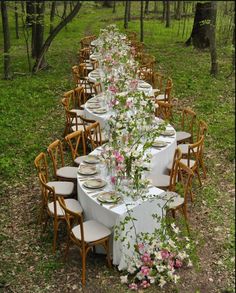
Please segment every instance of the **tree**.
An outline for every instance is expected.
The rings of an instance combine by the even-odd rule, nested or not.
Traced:
[[[52,42],[57,35],[65,26],[68,23],[76,16],[82,6],[81,1],[77,1],[76,4],[71,12],[54,28],[45,41],[42,46],[38,55],[35,63],[33,68],[33,72],[35,73],[39,71],[40,69],[44,68],[44,63],[43,65],[44,59],[44,57],[50,46]]]
[[[181,18],[181,13],[182,1],[177,1],[176,5],[175,18],[176,20],[180,20]]]
[[[10,52],[9,54],[10,46],[10,34],[8,20],[8,15],[7,10],[6,1],[2,0],[0,4],[1,4],[2,26],[3,28],[4,52],[4,79],[9,79],[11,78],[10,69]]]
[[[211,2],[208,2],[204,3],[198,3],[196,4],[196,8],[193,27],[191,34],[189,38],[185,43],[188,47],[192,43],[194,47],[201,49],[208,48],[210,45],[209,35],[209,31],[210,23],[214,23],[214,20],[210,18],[214,16],[211,13],[212,6]]]
[[[165,21],[166,13],[166,1],[164,0],[162,2],[163,6],[162,15],[162,21],[164,22]]]
[[[55,15],[56,5],[56,1],[52,1],[51,5],[50,18],[50,34],[53,30],[53,24]]]
[[[128,12],[129,0],[126,0],[125,2],[125,6],[124,21],[124,28],[127,29],[128,27]]]
[[[166,28],[169,28],[170,26],[170,1],[168,0],[166,0]]]
[[[218,71],[217,55],[216,46],[216,40],[215,33],[216,23],[217,5],[217,1],[211,1],[210,18],[211,21],[209,29],[209,39],[210,45],[211,63],[211,68],[210,73],[215,76],[217,75]]]
[[[15,1],[15,8],[14,6],[15,12],[15,26],[16,38],[19,39],[19,32],[18,17],[18,12],[17,1]]]
[[[149,14],[149,0],[146,0],[145,3],[144,14]]]
[[[143,8],[143,0],[141,0],[140,5],[141,3],[140,12],[140,40],[142,43],[144,38],[143,25],[143,13],[144,15],[143,11],[144,13]]]

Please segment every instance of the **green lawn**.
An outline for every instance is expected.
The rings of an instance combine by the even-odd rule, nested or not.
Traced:
[[[0,201],[0,250],[3,258],[0,262],[0,293],[5,283],[5,289],[14,292],[65,292],[66,288],[72,292],[71,286],[75,284],[80,288],[78,273],[80,262],[78,258],[63,265],[60,251],[54,257],[51,252],[51,242],[50,233],[46,233],[42,239],[36,217],[38,213],[38,208],[40,192],[33,164],[35,156],[41,151],[45,151],[48,144],[57,138],[62,138],[64,127],[64,113],[60,101],[62,93],[73,88],[71,66],[77,63],[77,52],[80,46],[79,41],[85,34],[98,34],[101,28],[114,22],[123,30],[123,6],[121,2],[117,7],[117,12],[112,15],[112,9],[96,7],[92,2],[86,2],[76,18],[54,40],[46,57],[51,68],[32,76],[27,74],[27,60],[24,40],[21,30],[19,40],[14,39],[14,22],[12,11],[10,15],[12,71],[26,73],[26,75],[15,75],[13,80],[0,80],[0,127],[1,131],[0,150],[0,178],[1,182]],[[219,75],[215,78],[210,75],[210,55],[208,51],[199,51],[191,47],[185,47],[184,43],[191,31],[192,19],[187,19],[185,36],[178,34],[179,26],[178,21],[174,21],[171,28],[167,29],[160,20],[154,20],[150,13],[144,24],[145,35],[144,40],[146,52],[155,55],[157,62],[157,70],[172,78],[174,83],[174,96],[177,101],[175,110],[177,115],[183,106],[191,106],[199,117],[207,122],[209,129],[206,140],[205,157],[208,170],[207,178],[202,188],[195,186],[196,199],[191,211],[191,225],[199,238],[200,271],[195,271],[184,276],[182,285],[176,289],[169,287],[162,292],[219,292],[228,289],[224,292],[233,292],[234,223],[234,155],[235,149],[234,108],[234,74],[227,78],[231,70],[232,49],[229,42],[217,48],[219,67]],[[119,284],[119,274],[114,270],[110,273],[104,265],[104,259],[99,259],[94,261],[90,259],[91,273],[88,277],[89,288],[87,292],[126,292],[126,288]],[[129,24],[129,30],[139,32],[139,20],[132,20]],[[202,282],[208,283],[209,291],[204,291]],[[70,286],[66,287],[66,276],[71,277]],[[205,259],[203,253],[208,253],[213,254]],[[214,284],[208,281],[209,277],[214,278]],[[133,3],[133,10],[140,4]],[[215,265],[220,258],[222,265]],[[0,72],[4,71],[0,63]],[[181,31],[183,25],[181,20]],[[58,288],[56,278],[59,283]]]

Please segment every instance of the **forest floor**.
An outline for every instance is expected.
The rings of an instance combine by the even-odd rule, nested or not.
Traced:
[[[112,13],[108,10],[96,9],[91,6],[82,12],[55,40],[46,57],[52,66],[50,69],[35,76],[19,76],[10,81],[0,81],[1,109],[0,174],[1,178],[0,205],[0,292],[89,292],[100,293],[127,292],[127,286],[120,284],[120,274],[116,268],[108,269],[103,255],[89,254],[87,264],[87,285],[83,291],[81,285],[81,263],[77,247],[71,248],[67,262],[62,261],[66,238],[65,232],[61,231],[59,240],[60,246],[55,255],[52,254],[52,226],[42,233],[38,220],[40,201],[40,193],[39,182],[32,162],[39,152],[45,151],[48,144],[57,138],[62,138],[64,127],[64,114],[60,102],[62,93],[74,87],[69,69],[76,63],[76,52],[79,47],[79,41],[85,32],[98,34],[100,27],[112,22]],[[145,22],[145,50],[157,57],[157,70],[172,78],[174,82],[175,116],[179,114],[182,107],[189,106],[195,110],[199,118],[205,120],[209,127],[205,147],[205,160],[207,168],[207,178],[203,180],[203,186],[199,187],[198,182],[194,184],[195,201],[188,208],[190,229],[196,242],[198,266],[180,271],[181,281],[176,285],[168,285],[161,289],[153,286],[145,292],[182,293],[233,293],[235,287],[234,278],[235,274],[234,217],[235,174],[234,147],[234,74],[227,78],[231,69],[231,48],[226,46],[218,48],[219,74],[216,78],[209,76],[210,58],[208,51],[199,52],[191,47],[187,48],[183,46],[183,40],[178,37],[173,30],[164,30],[161,23],[150,20]],[[26,70],[27,64],[22,61],[25,57],[24,40],[16,40],[12,43],[14,66],[14,71]],[[130,23],[130,30],[139,30],[139,23],[134,21]],[[122,21],[116,22],[122,29]]]

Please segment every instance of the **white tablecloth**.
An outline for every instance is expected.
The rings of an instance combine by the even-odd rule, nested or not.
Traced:
[[[82,176],[78,175],[78,199],[83,207],[85,220],[93,219],[103,224],[112,230],[114,226],[119,224],[129,213],[137,219],[135,222],[136,233],[145,232],[154,232],[154,229],[159,227],[160,224],[152,217],[152,214],[156,214],[161,217],[163,212],[162,208],[165,203],[165,201],[158,198],[142,202],[139,200],[127,206],[124,202],[111,209],[110,210],[111,205],[105,204],[101,205],[94,195],[94,193],[83,187],[83,181],[80,181],[81,177]],[[134,249],[133,245],[135,242],[135,237],[134,230],[130,230],[133,231],[128,235],[125,244],[119,240],[117,242],[114,238],[111,242],[113,249],[112,248],[113,260],[113,264],[118,266],[120,270],[126,269],[128,264],[127,256],[132,256]],[[149,193],[160,197],[164,195],[164,191],[154,187],[150,187]],[[122,231],[121,238],[123,237],[131,224],[130,222],[126,227],[125,231]],[[126,246],[128,240],[131,244],[130,249]],[[105,187],[103,190],[109,189],[109,187]],[[129,204],[131,201],[129,198]]]

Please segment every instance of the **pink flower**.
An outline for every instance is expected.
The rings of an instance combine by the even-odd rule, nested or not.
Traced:
[[[170,255],[168,251],[164,249],[165,250],[161,250],[161,255],[162,259],[166,259],[169,258],[169,254]]]
[[[124,160],[123,154],[122,156],[118,151],[114,151],[113,153],[117,162],[118,163],[122,163]]]
[[[179,268],[182,267],[183,264],[181,260],[177,259],[176,258],[174,266],[175,268]]]
[[[151,260],[151,258],[149,254],[148,253],[144,253],[141,258],[141,260],[145,263],[149,263]]]
[[[141,268],[141,272],[144,276],[148,276],[150,271],[150,269],[146,266],[142,266]]]
[[[173,260],[169,260],[169,265],[171,268],[172,270],[174,268],[175,262]]]
[[[135,79],[130,82],[130,86],[131,90],[135,90],[136,89],[138,84],[138,80]]]
[[[130,283],[132,284],[129,284],[129,289],[132,290],[137,290],[138,289],[138,285],[134,283]]]
[[[144,244],[143,243],[139,243],[138,246],[139,249],[143,249],[144,248]]]
[[[150,285],[150,283],[148,281],[144,280],[143,280],[141,284],[141,287],[145,288],[144,289],[149,287]]]
[[[108,88],[108,90],[115,94],[119,91],[118,90],[114,85],[110,85]]]
[[[114,184],[116,183],[116,178],[117,177],[113,176],[111,178],[111,183]]]
[[[126,102],[126,106],[127,108],[131,108],[133,106],[133,102],[131,98],[130,100],[129,97]]]

